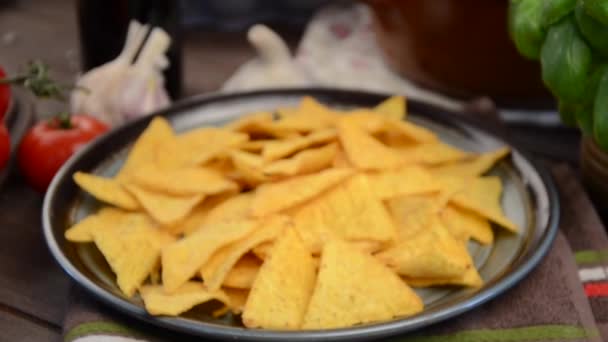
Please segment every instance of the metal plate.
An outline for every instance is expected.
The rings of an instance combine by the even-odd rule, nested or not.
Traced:
[[[559,203],[556,190],[549,175],[525,157],[519,149],[514,148],[509,159],[498,164],[491,172],[502,179],[504,187],[502,203],[506,216],[523,228],[517,236],[496,228],[495,244],[486,248],[471,242],[469,247],[485,284],[483,288],[475,290],[451,287],[418,290],[425,303],[425,310],[416,316],[396,319],[389,322],[363,325],[342,329],[290,332],[248,329],[243,328],[238,319],[233,317],[213,319],[203,307],[176,318],[154,317],[147,314],[139,298],[126,299],[117,288],[114,276],[102,256],[92,244],[73,244],[65,240],[64,231],[74,222],[96,209],[97,202],[78,189],[70,176],[79,170],[110,176],[118,170],[131,144],[146,127],[152,117],[146,117],[112,131],[99,139],[70,159],[59,172],[50,186],[44,201],[43,220],[45,237],[52,254],[67,273],[94,296],[125,313],[156,325],[201,336],[230,339],[266,341],[275,340],[345,340],[349,341],[375,339],[414,330],[446,319],[470,310],[503,292],[518,282],[534,268],[549,249],[557,232],[559,216]],[[305,95],[310,95],[331,106],[344,108],[365,106],[370,107],[382,101],[387,96],[370,93],[321,89],[302,89],[252,92],[239,94],[199,97],[177,104],[170,109],[157,114],[166,116],[178,132],[206,125],[220,125],[257,110],[270,110],[283,106],[295,105]],[[433,130],[446,142],[469,151],[484,152],[506,145],[504,141],[481,129],[457,119],[457,115],[422,103],[408,102],[409,119]]]

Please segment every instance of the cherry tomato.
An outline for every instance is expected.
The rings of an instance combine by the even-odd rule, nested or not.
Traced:
[[[56,118],[50,121],[39,122],[26,133],[19,147],[18,156],[18,162],[21,173],[32,187],[39,192],[44,193],[56,173],[66,160],[78,150],[95,138],[108,130],[108,126],[94,118],[84,115],[74,115],[70,117]]]
[[[7,84],[0,84],[0,121],[1,123],[4,117],[7,113],[10,100],[11,96],[11,89],[9,85]],[[5,71],[0,66],[0,79],[4,79],[6,76]]]
[[[10,138],[9,133],[4,123],[0,123],[0,170],[4,169],[10,158]]]

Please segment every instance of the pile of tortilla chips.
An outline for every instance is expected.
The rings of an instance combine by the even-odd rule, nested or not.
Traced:
[[[503,213],[500,203],[502,187],[499,177],[483,175],[510,151],[506,148],[482,154],[465,152],[442,142],[434,133],[407,120],[404,97],[392,97],[373,109],[361,108],[350,111],[335,111],[305,97],[298,107],[250,114],[222,128],[202,127],[177,135],[163,117],[154,118],[133,146],[120,172],[110,179],[77,171],[73,178],[81,188],[106,205],[65,232],[68,241],[95,244],[116,274],[117,285],[126,297],[141,296],[150,315],[179,315],[204,302],[218,301],[224,305],[214,315],[240,314],[245,327],[271,329],[326,329],[394,319],[422,312],[424,303],[411,288],[445,285],[479,288],[483,282],[466,247],[470,239],[482,245],[493,244],[493,226],[516,233],[518,229]]]

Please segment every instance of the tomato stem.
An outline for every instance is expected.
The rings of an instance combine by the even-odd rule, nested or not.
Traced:
[[[63,129],[69,129],[73,128],[73,127],[70,114],[67,112],[60,112],[54,118],[58,125],[58,128]]]

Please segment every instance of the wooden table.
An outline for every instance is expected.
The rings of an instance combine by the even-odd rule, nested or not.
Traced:
[[[0,332],[0,341],[41,341],[56,340],[60,338],[70,281],[53,260],[43,239],[40,217],[40,210],[43,197],[28,188],[14,169],[0,192]],[[41,58],[48,63],[59,79],[68,81],[79,71],[79,63],[76,20],[72,1],[64,0],[44,1],[20,0],[9,6],[0,7],[0,63],[13,71],[30,59]],[[187,34],[184,55],[184,83],[186,95],[215,90],[239,65],[250,58],[253,53],[242,34],[231,34],[192,32]],[[577,135],[571,131],[542,131],[519,128],[510,130],[514,139],[529,147],[566,160],[576,161]],[[37,112],[43,115],[60,108],[60,104],[38,103]]]

